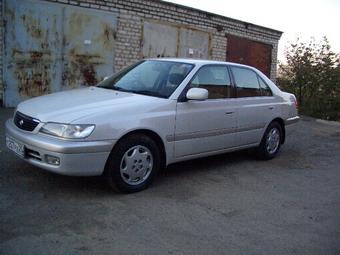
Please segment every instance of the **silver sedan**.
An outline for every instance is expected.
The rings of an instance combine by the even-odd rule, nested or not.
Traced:
[[[141,61],[104,80],[96,86],[60,92],[30,99],[19,104],[12,119],[6,121],[6,146],[16,153],[19,157],[36,166],[59,174],[83,176],[103,175],[111,187],[121,192],[135,192],[146,188],[159,170],[172,163],[186,160],[253,147],[257,147],[257,154],[264,159],[272,159],[277,155],[287,135],[298,119],[296,97],[292,94],[282,92],[276,85],[257,69],[247,66],[233,63],[213,61],[181,59],[151,59]]]

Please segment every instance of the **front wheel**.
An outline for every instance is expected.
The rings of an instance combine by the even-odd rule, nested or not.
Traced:
[[[279,152],[282,141],[282,129],[281,125],[277,122],[272,122],[267,128],[265,132],[260,145],[257,150],[257,153],[260,158],[265,159],[271,159],[275,157],[278,153]]]
[[[137,135],[132,135],[123,139],[115,146],[108,159],[105,169],[105,176],[108,183],[112,188],[120,192],[128,192],[128,193],[140,191],[148,187],[151,183],[153,178],[160,168],[161,163],[159,150],[157,144],[150,138],[148,136],[135,134]]]

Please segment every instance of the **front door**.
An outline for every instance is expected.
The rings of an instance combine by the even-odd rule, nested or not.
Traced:
[[[209,96],[207,100],[201,101],[190,100],[185,102],[178,102],[177,106],[175,138],[175,154],[176,158],[214,151],[216,151],[235,146],[236,114],[236,107],[233,101],[233,91],[227,67],[224,65],[208,65],[201,68],[197,73],[189,85],[191,88],[194,87],[204,88],[208,90]]]

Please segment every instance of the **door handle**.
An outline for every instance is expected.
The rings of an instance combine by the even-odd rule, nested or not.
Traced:
[[[231,111],[232,112],[227,112],[224,114],[229,115],[235,113]]]
[[[273,110],[274,108],[275,107],[272,106],[268,107],[268,109]]]

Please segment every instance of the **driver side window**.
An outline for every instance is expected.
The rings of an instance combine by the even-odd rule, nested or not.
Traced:
[[[196,74],[193,80],[191,81],[190,88],[203,88],[208,90],[208,99],[213,99],[228,98],[232,97],[232,88],[230,79],[227,67],[222,65],[209,65],[207,66],[203,66]]]

